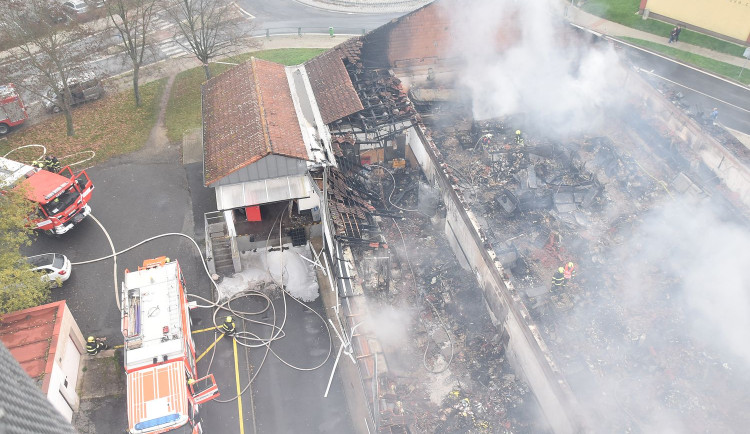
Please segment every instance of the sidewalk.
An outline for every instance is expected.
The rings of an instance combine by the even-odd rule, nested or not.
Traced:
[[[713,51],[704,47],[700,47],[682,42],[676,42],[672,44],[668,44],[669,35],[660,36],[618,24],[592,14],[586,12],[577,7],[572,7],[566,2],[565,7],[567,11],[567,18],[572,23],[591,30],[614,38],[629,37],[645,40],[716,60],[741,67],[747,67],[747,59]]]

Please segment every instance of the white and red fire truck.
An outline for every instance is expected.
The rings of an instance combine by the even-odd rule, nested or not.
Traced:
[[[23,185],[27,199],[38,204],[37,214],[29,218],[35,229],[51,235],[61,235],[67,232],[92,212],[88,204],[94,185],[84,170],[75,175],[69,166],[65,166],[58,173],[38,168],[2,157],[0,157],[0,191],[7,188],[16,188]]]
[[[28,117],[26,109],[20,97],[16,91],[14,85],[12,84],[0,85],[0,136],[7,134],[12,128],[25,122]]]
[[[128,433],[135,434],[174,431],[197,434],[203,432],[198,412],[200,405],[219,396],[213,374],[198,379],[195,361],[195,345],[192,338],[188,305],[184,278],[178,263],[163,256],[145,261],[137,271],[126,270],[122,287],[122,330],[124,337],[124,361],[127,379]]]

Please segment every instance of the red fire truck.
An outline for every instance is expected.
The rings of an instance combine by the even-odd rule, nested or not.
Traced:
[[[92,212],[88,204],[94,186],[84,170],[75,175],[70,167],[66,166],[56,173],[38,168],[2,157],[0,157],[0,190],[22,186],[25,190],[26,198],[38,204],[36,215],[31,217],[31,222],[36,230],[43,231],[50,235],[61,235],[67,232]]]
[[[0,85],[0,136],[7,134],[12,128],[25,122],[28,117],[25,107],[13,84]]]
[[[121,321],[124,338],[124,362],[126,374],[127,392],[128,434],[161,433],[169,431],[198,434],[203,432],[198,412],[200,405],[219,396],[213,374],[198,379],[195,360],[195,346],[192,336],[184,277],[178,263],[163,256],[145,261],[137,271],[125,271],[122,287]]]

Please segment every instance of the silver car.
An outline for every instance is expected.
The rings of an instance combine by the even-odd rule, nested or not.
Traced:
[[[64,2],[62,6],[64,10],[70,14],[74,17],[85,14],[88,10],[88,5],[82,0],[71,0]]]

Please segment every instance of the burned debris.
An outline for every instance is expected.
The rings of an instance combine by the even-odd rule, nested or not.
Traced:
[[[659,269],[658,264],[645,263],[632,251],[624,257],[620,247],[635,236],[644,216],[667,199],[681,194],[694,200],[710,197],[712,203],[733,207],[731,199],[704,166],[688,163],[688,148],[661,128],[658,122],[642,114],[614,117],[598,137],[571,137],[565,142],[548,139],[543,132],[525,128],[521,120],[511,118],[477,122],[461,109],[436,116],[423,116],[444,159],[445,171],[480,223],[480,233],[497,255],[514,287],[518,290],[577,396],[605,393],[610,397],[598,401],[589,417],[592,425],[620,431],[642,429],[650,423],[637,418],[656,411],[678,420],[689,412],[708,430],[722,430],[740,424],[742,419],[718,421],[710,415],[711,409],[727,405],[738,396],[742,387],[732,382],[740,379],[715,361],[719,357],[679,332],[688,322],[678,301],[669,297],[680,284],[681,277]],[[655,398],[659,409],[643,408],[643,404],[619,395],[630,386],[612,387],[611,381],[650,384],[661,394]],[[639,264],[637,270],[657,293],[641,296],[634,307],[630,292],[629,264]],[[577,277],[556,288],[550,281],[553,271],[572,261],[580,269]],[[689,386],[694,374],[710,380],[721,394]],[[647,332],[653,328],[667,331],[665,336],[654,336]]]
[[[329,206],[339,240],[349,246],[354,256],[358,280],[365,295],[377,309],[372,315],[376,318],[395,306],[398,312],[406,312],[395,327],[403,327],[407,339],[399,340],[376,331],[384,362],[379,362],[377,379],[372,379],[377,397],[373,405],[377,410],[378,432],[544,432],[539,425],[537,405],[525,383],[516,377],[505,357],[504,348],[508,340],[493,325],[473,276],[460,266],[443,236],[435,230],[434,218],[439,219],[439,199],[428,187],[421,172],[417,168],[397,167],[389,168],[377,164],[355,167],[345,173],[329,168],[327,189]],[[389,330],[395,326],[382,324],[382,328]]]

